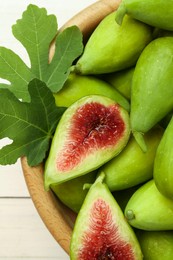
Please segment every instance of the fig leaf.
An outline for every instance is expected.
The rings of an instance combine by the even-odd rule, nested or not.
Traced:
[[[9,83],[0,83],[0,88],[7,88],[12,91],[15,95],[16,97],[20,98],[24,101],[29,101],[29,96],[27,87],[29,82],[34,76],[31,71],[29,67],[24,63],[20,57],[11,50],[4,47],[0,47],[0,78],[7,80],[8,80]]]
[[[14,141],[9,145],[4,146],[0,151],[0,164],[4,165],[11,164],[15,163],[19,157],[26,156],[28,160],[28,164],[31,166],[37,165],[43,161],[46,155],[46,151],[49,149],[50,141],[52,137],[55,130],[57,124],[65,108],[56,107],[54,98],[50,90],[45,83],[37,79],[33,79],[29,84],[28,88],[30,95],[31,99],[30,103],[26,102],[22,102],[18,99],[15,96],[12,92],[7,89],[0,89],[0,99],[1,103],[0,110],[0,139],[7,137]]]
[[[48,86],[54,93],[60,90],[68,77],[72,63],[82,52],[83,51],[82,34],[78,28],[77,26],[72,26],[66,29],[58,35],[56,42],[55,54],[50,64],[44,74],[44,78],[43,79],[47,84]]]
[[[38,8],[37,6],[30,4],[27,8],[27,10],[23,12],[22,19],[17,20],[16,24],[12,26],[12,31],[15,38],[19,40],[27,50],[31,63],[31,70],[36,77],[42,80],[44,74],[48,66],[48,59],[49,47],[50,43],[55,36],[57,31],[57,23],[55,15],[47,15],[47,12],[45,8]]]
[[[56,48],[54,57],[51,63],[49,63],[49,48],[52,41],[57,33],[57,21],[55,15],[47,15],[46,9],[37,7],[37,6],[30,4],[24,12],[22,18],[17,21],[16,24],[12,26],[12,32],[15,37],[25,48],[29,56],[31,67],[29,67],[24,63],[20,57],[11,50],[0,46],[0,78],[10,81],[9,84],[0,83],[0,88],[8,88],[14,93],[16,97],[28,102],[30,97],[28,90],[28,84],[32,79],[37,78],[44,82],[55,92],[61,89],[68,76],[70,67],[75,59],[80,55],[83,50],[82,38],[82,34],[79,29],[75,26],[70,27],[62,32],[63,33],[57,35],[56,40]]]

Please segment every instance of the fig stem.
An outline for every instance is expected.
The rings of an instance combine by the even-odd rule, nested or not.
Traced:
[[[134,130],[133,135],[136,141],[139,145],[143,152],[147,152],[147,145],[146,144],[142,133],[135,131]]]
[[[105,177],[105,173],[102,171],[98,176],[95,181],[94,184],[86,183],[83,185],[83,190],[88,189],[90,189],[92,185],[99,183],[103,183],[103,181]]]
[[[103,183],[103,181],[105,177],[105,173],[102,171],[101,171],[97,178],[95,183],[99,183],[97,182],[102,183]]]
[[[72,65],[70,68],[70,72],[74,72],[75,70],[75,65]]]
[[[123,21],[123,19],[126,13],[126,8],[123,2],[119,5],[119,6],[116,12],[115,13],[115,20],[117,23],[117,24],[121,25]]]
[[[81,73],[81,66],[79,62],[79,64],[77,63],[76,65],[72,65],[70,69],[70,72],[72,72],[80,75]]]
[[[90,189],[90,187],[93,185],[89,183],[85,183],[83,186],[83,190]]]
[[[125,215],[127,219],[127,220],[131,220],[135,219],[135,215],[133,211],[134,210],[127,210]]]

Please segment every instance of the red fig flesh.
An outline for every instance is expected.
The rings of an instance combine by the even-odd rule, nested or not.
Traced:
[[[72,169],[82,161],[84,157],[86,157],[88,152],[92,152],[92,150],[98,149],[102,149],[106,146],[111,146],[115,145],[123,133],[124,132],[125,124],[119,114],[119,105],[115,104],[111,105],[110,107],[106,107],[102,104],[95,102],[87,103],[77,109],[76,113],[74,115],[71,119],[72,126],[69,132],[69,140],[73,140],[73,142],[69,141],[66,142],[66,150],[62,149],[57,159],[57,169],[63,171],[71,170]]]
[[[117,225],[113,222],[113,218],[111,210],[109,205],[102,199],[98,199],[94,204],[91,209],[90,221],[91,221],[90,225],[87,232],[85,232],[82,242],[83,244],[83,249],[79,253],[79,259],[88,260],[92,255],[92,259],[123,259],[121,260],[130,259],[134,259],[133,256],[132,247],[130,243],[125,244],[123,240],[121,240]]]

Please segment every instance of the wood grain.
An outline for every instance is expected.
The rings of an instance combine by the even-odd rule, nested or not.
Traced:
[[[68,255],[62,251],[60,247],[55,240],[52,239],[52,236],[45,227],[38,214],[35,213],[35,209],[33,203],[31,199],[22,197],[17,198],[11,197],[13,198],[0,198],[0,260],[12,260],[16,259],[21,260],[26,260],[30,259],[34,260],[38,259],[43,260],[43,259],[50,260],[56,259],[61,260],[69,259]]]
[[[80,12],[68,21],[61,29],[62,30],[74,24],[78,26],[81,30],[86,38],[95,28],[98,24],[106,15],[115,10],[120,2],[120,0],[101,0],[103,1],[99,1],[86,8]]]
[[[46,192],[44,189],[44,182],[43,178],[44,170],[43,164],[37,167],[30,167],[28,166],[26,158],[22,158],[21,161],[23,171],[26,183],[30,194],[34,204],[43,221],[53,236],[63,249],[69,254],[70,242],[72,231],[73,226],[75,219],[75,215],[68,209],[61,204],[55,197],[51,192]],[[59,30],[61,31],[68,27],[72,25],[77,25],[81,30],[85,36],[86,39],[89,35],[104,17],[113,11],[116,10],[121,0],[102,0],[93,4],[86,8],[71,19]],[[50,60],[54,53],[54,44],[52,44],[50,51]]]

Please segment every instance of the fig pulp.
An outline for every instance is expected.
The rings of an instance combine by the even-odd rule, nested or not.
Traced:
[[[49,155],[45,165],[45,187],[48,191],[50,184],[57,184],[74,178],[83,175],[96,169],[115,156],[124,148],[128,141],[130,133],[129,120],[129,116],[128,112],[117,104],[114,100],[98,95],[92,95],[83,98],[75,102],[66,110],[58,124],[51,146]]]
[[[70,254],[71,260],[99,260],[103,259],[112,260],[142,260],[142,255],[140,247],[134,231],[126,221],[122,212],[119,206],[105,183],[103,183],[104,173],[102,172],[98,177],[93,185],[90,187],[80,211],[77,217],[71,239]]]

